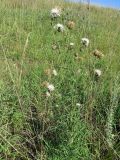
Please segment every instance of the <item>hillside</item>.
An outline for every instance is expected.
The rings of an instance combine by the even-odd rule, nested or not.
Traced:
[[[88,9],[87,5],[63,2],[62,0],[33,0],[0,0],[0,90],[0,160],[120,160],[120,26],[120,12],[117,10],[92,6]],[[50,11],[56,6],[61,9],[60,15],[56,18],[51,18]],[[59,24],[59,27],[54,25]]]

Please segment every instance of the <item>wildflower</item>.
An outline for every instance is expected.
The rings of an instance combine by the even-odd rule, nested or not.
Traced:
[[[70,43],[70,46],[74,46],[74,43]]]
[[[51,97],[50,92],[47,91],[46,93],[46,97],[50,97],[50,95]]]
[[[82,105],[80,103],[76,103],[76,106],[79,107]]]
[[[58,23],[58,24],[55,25],[54,28],[56,30],[59,32],[63,32],[65,29],[63,25]]]
[[[57,7],[56,7],[52,9],[50,14],[52,18],[55,18],[60,17],[61,13],[61,9]]]
[[[100,58],[104,57],[104,53],[103,55],[102,52],[96,49],[91,53],[94,55],[94,56],[100,59]]]
[[[72,21],[68,21],[67,26],[69,29],[73,29],[75,27],[75,23]]]
[[[102,73],[101,70],[97,69],[96,68],[94,72],[97,77],[100,77]]]
[[[73,49],[74,45],[75,44],[71,42],[69,45],[68,49]]]
[[[46,87],[47,87],[50,92],[54,91],[55,89],[54,85],[52,84],[47,83]]]
[[[83,38],[82,37],[81,42],[85,47],[88,47],[89,43],[89,39],[87,38]]]
[[[55,69],[52,71],[54,76],[57,76],[57,71]]]

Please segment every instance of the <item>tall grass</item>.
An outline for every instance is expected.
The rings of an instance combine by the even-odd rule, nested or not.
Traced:
[[[0,36],[1,40],[0,47],[0,109],[0,159],[3,160],[33,159],[38,160],[83,160],[111,160],[120,158],[120,137],[119,139],[120,126],[119,122],[120,116],[120,112],[119,108],[120,102],[120,71],[119,55],[120,49],[119,45],[120,41],[119,32],[120,13],[116,10],[93,7],[92,5],[89,11],[85,5],[69,3],[65,3],[62,1],[39,1],[17,0],[8,0],[4,1],[0,0]],[[49,13],[50,9],[59,4],[63,9],[63,13],[61,17],[52,22]],[[55,89],[50,98],[46,97],[46,89],[42,84],[46,81],[55,85]],[[61,23],[65,25],[65,33],[58,33],[54,31],[53,26],[57,23]],[[95,58],[91,53],[94,49],[98,49],[102,51],[105,56],[101,59]],[[87,48],[83,48],[80,42],[82,37],[88,37],[90,40],[90,46]],[[58,76],[46,76],[45,69],[54,68],[58,71]],[[74,30],[69,30],[66,25],[69,20],[73,20],[76,24]],[[102,69],[102,75],[97,81],[93,73],[95,69]],[[69,51],[68,47],[70,42],[75,43],[75,47]],[[57,49],[52,49],[53,44],[57,46]],[[80,58],[78,59],[75,58],[76,53]],[[76,105],[78,102],[80,105]]]

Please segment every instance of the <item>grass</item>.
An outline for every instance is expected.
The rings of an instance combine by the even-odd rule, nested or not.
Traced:
[[[120,60],[119,56],[120,50],[120,29],[119,25],[120,19],[120,14],[118,10],[103,8],[99,8],[92,6],[89,11],[85,5],[68,3],[61,1],[37,1],[33,2],[27,0],[23,1],[11,0],[0,1],[0,60],[0,151],[0,160],[49,160],[115,160],[120,159],[120,108]],[[56,5],[61,6],[64,10],[62,16],[56,20],[52,22],[48,12]],[[49,98],[45,97],[46,89],[42,84],[46,81],[55,85],[55,90]],[[53,26],[57,23],[61,23],[65,25],[65,33],[58,33],[54,31]],[[90,54],[94,49],[99,49],[105,55],[103,59],[98,59]],[[81,44],[81,38],[88,37],[91,45],[87,48],[83,48]],[[47,76],[44,71],[49,68],[57,70],[58,76]],[[102,70],[102,76],[96,81],[93,73],[94,69],[98,69]],[[69,30],[66,25],[69,20],[73,20],[76,24],[74,30]],[[70,42],[75,43],[75,47],[69,51],[68,47]],[[76,53],[80,56],[80,61],[74,57]],[[53,50],[52,47],[53,44],[57,45],[57,49]],[[80,102],[80,107],[75,104]]]

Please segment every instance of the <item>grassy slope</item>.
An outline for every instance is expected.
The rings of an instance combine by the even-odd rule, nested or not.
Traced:
[[[0,67],[1,69],[0,76],[0,160],[26,159],[71,160],[99,160],[105,160],[119,159],[120,150],[119,135],[120,123],[119,125],[120,113],[119,107],[120,103],[120,72],[119,74],[120,66],[119,59],[120,49],[120,29],[119,25],[120,21],[120,15],[119,11],[92,7],[89,12],[86,7],[81,5],[54,2],[49,1],[41,2],[37,0],[33,3],[30,1],[21,5],[20,1],[14,0],[10,1],[8,0],[5,2],[0,1],[0,36],[1,40],[0,49]],[[53,26],[58,22],[66,25],[68,20],[74,20],[76,24],[75,29],[71,30],[66,29],[65,33],[54,33]],[[57,4],[61,6],[64,10],[62,17],[55,21],[51,21],[49,14],[49,10]],[[45,96],[45,88],[41,85],[45,81],[55,84],[55,91],[48,100]],[[102,51],[105,55],[104,59],[99,60],[89,54],[96,48]],[[88,37],[90,40],[90,46],[82,51],[80,51],[81,45],[79,40],[83,37]],[[58,77],[47,77],[43,71],[49,68],[55,68],[58,73]],[[98,82],[95,81],[92,72],[95,68],[100,68],[103,74]],[[68,50],[68,44],[73,41],[76,47],[72,50]],[[75,53],[77,53],[83,58],[80,62],[75,59]],[[54,51],[51,47],[54,42],[60,48]],[[76,103],[81,103],[80,107],[76,107]],[[115,136],[113,140],[113,133]]]

